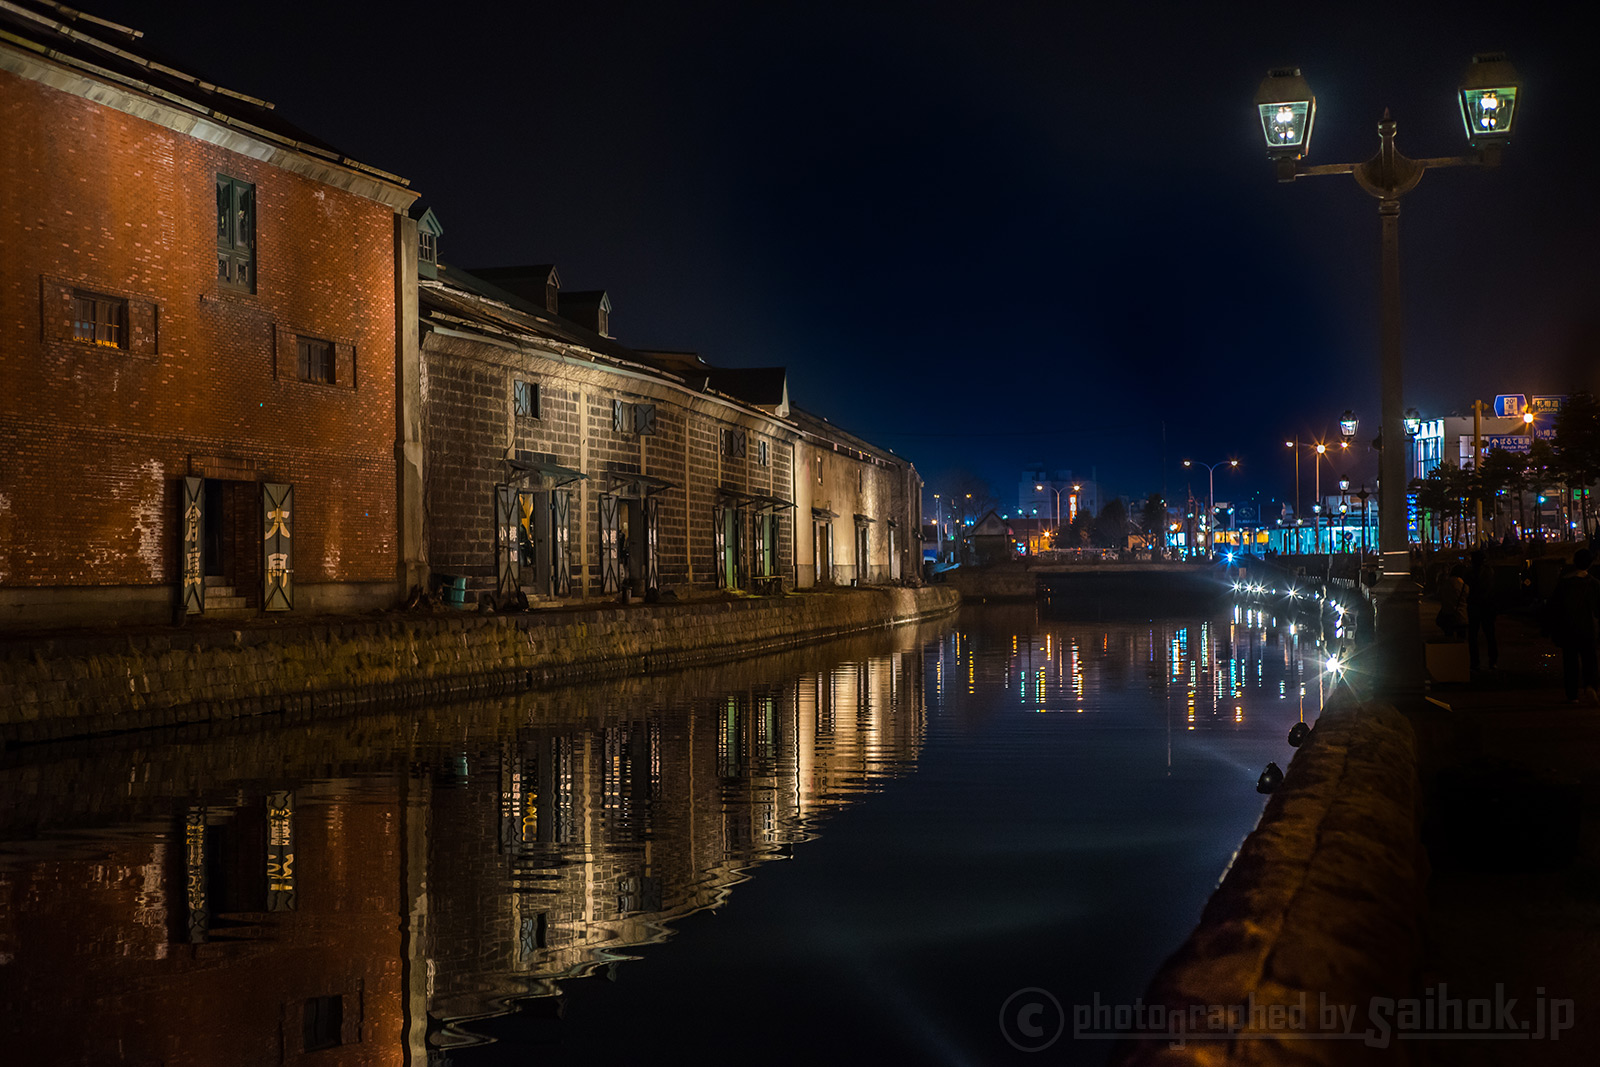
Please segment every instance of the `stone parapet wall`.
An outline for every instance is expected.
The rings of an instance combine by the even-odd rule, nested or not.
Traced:
[[[424,702],[510,692],[531,686],[638,673],[729,659],[949,613],[960,601],[949,589],[885,587],[762,598],[619,606],[511,615],[391,615],[247,627],[13,640],[0,651],[0,742],[16,743],[249,716]]]
[[[1421,957],[1426,863],[1418,837],[1417,745],[1409,722],[1390,706],[1336,699],[1321,716],[1312,741],[1302,748],[1188,940],[1157,972],[1145,1001],[1178,1015],[1192,1040],[1126,1042],[1110,1060],[1118,1066],[1368,1062],[1375,1053],[1360,1040],[1316,1038],[1345,1024],[1324,1027],[1322,1005],[1354,1007],[1351,1028],[1366,1031],[1372,998],[1411,996]],[[1226,1019],[1211,1006],[1242,1010],[1243,1029],[1226,1037]],[[1405,1050],[1386,1049],[1404,1062]]]

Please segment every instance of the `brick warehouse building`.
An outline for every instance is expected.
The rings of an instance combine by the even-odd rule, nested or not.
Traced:
[[[180,612],[338,611],[388,604],[421,573],[416,530],[401,527],[401,468],[416,476],[418,430],[397,423],[395,366],[405,364],[408,269],[414,271],[416,226],[405,214],[414,198],[401,179],[358,163],[279,119],[269,104],[193,79],[144,57],[137,34],[41,0],[21,0],[0,10],[0,433],[9,446],[0,466],[0,626],[165,620]]]
[[[524,593],[531,598],[602,596],[681,586],[748,588],[792,574],[793,538],[783,531],[791,523],[793,431],[783,420],[787,402],[782,369],[770,369],[759,376],[772,395],[747,397],[749,373],[720,372],[689,354],[634,351],[609,338],[609,300],[602,295],[561,293],[555,268],[547,265],[470,273],[423,259],[419,284],[428,544],[433,570],[466,578],[473,592]],[[724,391],[714,387],[719,372],[734,380]]]
[[[610,337],[610,302],[604,293],[566,294],[552,265],[465,271],[437,262],[437,240],[423,240],[418,285],[428,558],[435,571],[464,578],[471,593],[549,599],[688,587],[769,591],[814,585],[888,582],[917,572],[913,552],[921,484],[913,465],[790,406],[783,368],[719,369],[690,354],[628,348]],[[845,546],[833,566],[814,564],[814,544]],[[438,236],[439,223],[430,210],[419,218],[420,232]]]

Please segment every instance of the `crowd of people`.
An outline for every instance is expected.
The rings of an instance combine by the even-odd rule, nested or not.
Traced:
[[[1565,564],[1541,611],[1541,630],[1562,652],[1563,680],[1567,702],[1600,705],[1600,575],[1593,573],[1594,555],[1589,548],[1582,548]],[[1436,590],[1440,606],[1435,623],[1449,637],[1467,641],[1470,667],[1478,671],[1486,657],[1488,669],[1497,668],[1499,651],[1495,625],[1499,610],[1494,571],[1481,550],[1471,553],[1470,564],[1457,564],[1440,579]]]

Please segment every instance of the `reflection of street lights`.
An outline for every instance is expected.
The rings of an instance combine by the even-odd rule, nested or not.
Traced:
[[[1197,463],[1185,458],[1182,465],[1187,468],[1197,465],[1204,467],[1208,470],[1208,513],[1203,526],[1208,531],[1207,538],[1207,556],[1214,556],[1214,546],[1215,542],[1213,529],[1215,520],[1214,481],[1215,469],[1224,465],[1223,461],[1213,464]],[[1224,461],[1229,467],[1237,468],[1238,464],[1237,460]]]
[[[1387,111],[1379,123],[1380,145],[1378,153],[1364,164],[1301,165],[1308,150],[1315,116],[1315,98],[1297,68],[1275,69],[1262,83],[1255,99],[1269,158],[1274,159],[1279,182],[1290,182],[1303,175],[1352,174],[1360,187],[1378,199],[1382,239],[1381,300],[1381,436],[1389,442],[1400,441],[1403,431],[1403,338],[1399,284],[1398,226],[1399,198],[1417,185],[1426,169],[1462,165],[1496,165],[1511,133],[1520,87],[1514,71],[1501,53],[1476,55],[1459,88],[1458,100],[1469,144],[1476,150],[1469,156],[1411,160],[1395,147],[1396,124]],[[1381,456],[1379,539],[1385,577],[1409,579],[1410,567],[1406,530],[1404,459],[1401,450],[1390,447]]]

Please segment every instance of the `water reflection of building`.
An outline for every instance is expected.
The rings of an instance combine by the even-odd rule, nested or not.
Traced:
[[[899,651],[798,675],[768,675],[714,699],[673,699],[705,685],[642,679],[620,686],[541,694],[417,722],[395,715],[187,750],[174,747],[0,770],[0,840],[22,840],[53,827],[78,826],[80,844],[0,848],[0,1035],[24,1062],[297,1063],[306,1052],[337,1048],[338,1063],[423,1063],[431,1047],[469,1039],[472,1018],[504,1010],[510,999],[557,990],[559,980],[612,964],[667,934],[676,919],[717,904],[761,862],[794,853],[826,815],[915,764],[923,739],[922,659],[916,651]],[[89,808],[68,799],[79,784],[103,790]],[[182,798],[151,779],[190,783]],[[345,732],[360,749],[338,747]],[[909,632],[898,647],[918,648]]]
[[[0,960],[4,960],[4,1041],[17,1063],[249,1063],[296,1063],[309,1051],[351,1045],[339,1063],[400,1063],[404,1011],[401,937],[402,873],[394,806],[343,794],[339,782],[296,790],[241,790],[232,802],[198,804],[175,813],[164,834],[121,835],[33,862],[0,867]]]
[[[755,866],[792,854],[820,819],[873,787],[876,780],[904,772],[919,754],[923,731],[920,656],[897,653],[806,675],[781,687],[754,687],[694,705],[685,714],[603,718],[575,724],[522,727],[498,749],[463,758],[448,785],[435,778],[430,818],[456,832],[433,834],[430,842],[429,1015],[461,1023],[434,1037],[439,1045],[469,1039],[472,1018],[504,1010],[508,998],[551,992],[557,981],[625,960],[634,949],[662,939],[676,920],[719,903]],[[475,776],[495,781],[495,794],[466,785]]]

